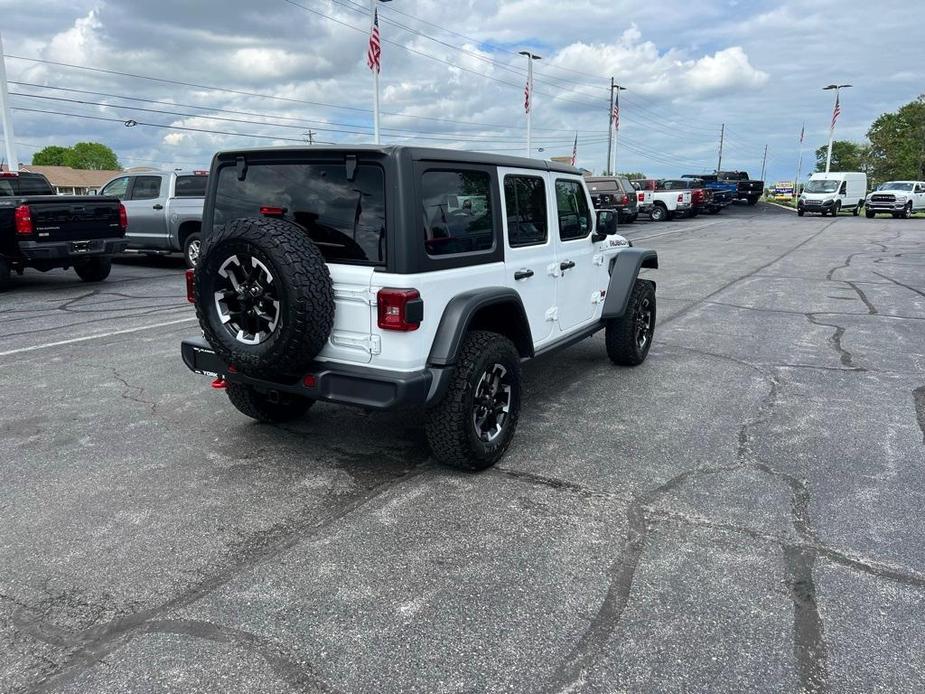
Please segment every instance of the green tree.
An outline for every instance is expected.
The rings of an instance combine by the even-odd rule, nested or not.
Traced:
[[[863,144],[842,140],[835,140],[832,145],[832,153],[830,170],[842,172],[847,171],[857,171],[866,172],[868,164],[868,147]],[[825,172],[827,150],[827,145],[816,149],[816,171]]]
[[[638,180],[647,178],[644,173],[637,172],[633,172],[623,173],[621,172],[616,175],[625,177],[630,180]]]
[[[878,183],[891,179],[925,179],[925,94],[915,100],[899,108],[897,112],[883,114],[873,122],[867,134],[871,144],[870,148],[871,178]]]
[[[65,165],[78,169],[105,170],[115,170],[121,168],[116,155],[109,147],[103,144],[94,142],[79,142],[68,149],[64,157]]]
[[[55,166],[59,166],[64,165],[65,157],[69,148],[53,145],[49,145],[33,154],[32,161],[32,165]]]

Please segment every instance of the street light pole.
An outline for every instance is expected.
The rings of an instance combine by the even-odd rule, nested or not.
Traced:
[[[532,65],[534,60],[541,60],[540,56],[534,54],[529,51],[520,51],[519,54],[527,57],[528,64],[527,79],[525,90],[526,130],[526,157],[532,157],[531,131],[532,123],[532,115],[534,95],[533,82],[533,70]]]
[[[850,84],[843,84],[839,85],[831,84],[823,88],[823,90],[834,90],[836,95],[832,119],[830,127],[830,133],[828,143],[826,162],[825,173],[829,173],[830,169],[832,149],[836,119],[840,112],[840,106],[839,95],[840,89],[852,87]]]

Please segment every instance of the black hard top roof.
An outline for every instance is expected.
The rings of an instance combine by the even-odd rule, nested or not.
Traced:
[[[359,153],[378,154],[391,157],[396,157],[403,153],[415,160],[426,160],[489,165],[542,170],[581,175],[577,168],[564,164],[547,160],[462,150],[395,145],[332,145],[328,146],[278,147],[225,150],[215,155],[224,158],[234,155],[296,153],[310,154],[315,153]]]

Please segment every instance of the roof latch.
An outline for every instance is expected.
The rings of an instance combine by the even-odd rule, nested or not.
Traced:
[[[247,173],[248,166],[246,160],[244,156],[237,156],[235,162],[236,166],[237,180],[244,181],[246,177]]]

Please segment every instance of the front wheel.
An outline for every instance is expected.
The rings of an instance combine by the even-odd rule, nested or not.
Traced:
[[[832,217],[837,217],[839,214],[841,210],[841,203],[837,201],[832,212]]]
[[[798,209],[797,212],[798,216],[803,217],[805,214],[805,210],[801,209]]]
[[[425,432],[432,454],[440,462],[471,471],[483,470],[493,465],[503,456],[513,437],[520,413],[521,381],[520,355],[512,342],[501,334],[485,331],[472,331],[465,339],[447,391],[440,402],[426,413]]]
[[[310,399],[288,394],[277,394],[263,393],[248,385],[235,383],[228,383],[226,389],[227,394],[233,406],[243,414],[251,418],[262,422],[273,423],[290,421],[302,417],[315,402]]]
[[[855,206],[852,210],[853,217],[854,216],[858,216],[860,212],[860,206]]]
[[[107,257],[98,257],[81,260],[75,263],[74,267],[75,271],[80,279],[86,282],[99,282],[105,280],[111,272],[112,262],[111,258]]]
[[[912,204],[911,202],[906,205],[901,215],[903,219],[910,219],[912,216]]]
[[[201,253],[202,242],[200,233],[191,233],[184,241],[183,247],[184,259],[187,267],[191,269],[195,268],[199,260]]]
[[[634,366],[642,363],[648,354],[654,335],[656,316],[656,297],[653,283],[646,280],[637,280],[635,284],[625,313],[622,317],[608,320],[605,329],[605,341],[607,353],[612,362],[619,365]]]
[[[874,218],[876,213],[874,211],[870,210],[866,210],[865,212],[865,216],[869,219],[873,219]]]

